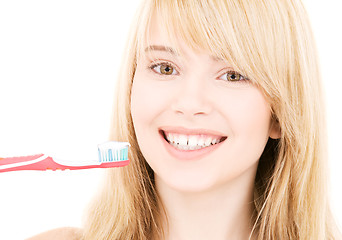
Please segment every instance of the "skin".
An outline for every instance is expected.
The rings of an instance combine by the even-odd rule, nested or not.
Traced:
[[[50,230],[48,231],[37,235],[27,239],[25,240],[80,240],[82,236],[82,232],[81,229],[68,227],[63,227],[65,228],[61,228]]]
[[[138,142],[145,159],[154,171],[157,189],[165,206],[169,223],[167,240],[198,239],[248,239],[252,226],[250,220],[253,210],[253,191],[254,181],[259,159],[269,138],[280,138],[280,132],[278,126],[272,122],[271,117],[270,106],[258,88],[248,80],[232,82],[225,73],[234,70],[226,61],[220,60],[205,51],[194,51],[183,42],[179,42],[181,51],[178,55],[171,49],[175,48],[159,26],[157,21],[152,21],[150,43],[154,47],[148,47],[144,54],[138,59],[136,72],[133,82],[131,98],[131,113]],[[190,159],[177,158],[169,152],[165,146],[165,141],[160,134],[160,130],[168,129],[179,132],[196,129],[212,131],[228,138],[218,147],[204,155]],[[164,72],[173,72],[169,75]]]

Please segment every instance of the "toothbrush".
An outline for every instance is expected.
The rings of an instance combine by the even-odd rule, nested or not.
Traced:
[[[120,167],[125,166],[129,164],[128,153],[128,149],[130,144],[126,142],[106,142],[98,145],[98,152],[99,160],[89,161],[70,161],[55,159],[52,157],[44,154],[40,154],[27,156],[0,158],[0,173],[5,172],[25,170],[36,170],[40,171],[51,170],[76,170],[96,168],[107,168]]]

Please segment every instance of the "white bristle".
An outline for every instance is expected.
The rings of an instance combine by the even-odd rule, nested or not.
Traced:
[[[128,147],[131,145],[127,142],[121,142],[109,141],[111,142],[106,142],[98,145],[99,161],[102,162],[106,162],[121,161],[128,160]]]

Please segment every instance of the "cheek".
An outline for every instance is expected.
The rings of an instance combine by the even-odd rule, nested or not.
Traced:
[[[246,115],[242,114],[243,119],[239,119],[244,122],[245,127],[244,129],[249,132],[253,136],[258,136],[262,138],[268,137],[269,131],[270,121],[271,115],[270,111],[270,107],[268,103],[263,96],[260,91],[253,89],[251,93],[246,99],[243,106],[246,110]]]
[[[229,120],[229,124],[233,135],[247,134],[248,133],[250,134],[258,132],[258,133],[262,132],[268,134],[268,130],[270,122],[271,113],[270,112],[270,107],[260,90],[255,87],[245,88],[247,89],[235,90],[231,90],[220,93],[220,98],[216,99],[216,104],[222,107],[217,107],[217,109],[221,109],[221,114],[225,116]],[[222,103],[225,103],[223,107]]]
[[[160,86],[142,74],[138,71],[137,71],[133,80],[131,95],[131,112],[133,123],[138,141],[141,149],[146,143],[153,144],[148,140],[155,136],[159,134],[157,130],[158,125],[160,120],[160,116],[167,110],[170,105],[170,101],[169,97],[170,93],[165,92],[165,88],[160,87]]]
[[[245,158],[253,161],[257,161],[262,153],[269,137],[270,119],[271,119],[270,106],[260,91],[256,88],[252,88],[235,98],[239,99],[236,103],[227,108],[230,118],[230,124],[234,141],[238,146],[235,151],[241,155],[245,155]]]
[[[145,82],[138,78],[135,78],[133,82],[132,88],[131,99],[131,111],[132,117],[134,122],[139,125],[139,124],[146,123],[152,120],[158,113],[162,107],[162,100],[159,95],[161,95],[155,89],[148,84],[145,84]]]
[[[149,116],[153,111],[154,110],[150,108],[153,106],[150,95],[151,93],[149,88],[143,85],[140,81],[135,78],[134,78],[132,87],[131,96],[131,112],[133,120],[144,119],[145,116]]]
[[[144,157],[150,166],[155,170],[155,165],[159,165],[157,160],[161,154],[158,155],[158,149],[157,147],[159,139],[159,132],[156,130],[160,121],[160,116],[169,104],[166,98],[167,94],[157,87],[147,78],[138,73],[135,76],[132,87],[131,96],[131,113],[136,136],[139,147]]]
[[[133,120],[138,124],[142,123],[149,124],[158,121],[158,118],[163,112],[168,111],[173,99],[174,87],[166,82],[160,81],[153,79],[149,75],[144,73],[144,71],[138,67],[134,78],[132,87],[131,96],[131,112]]]

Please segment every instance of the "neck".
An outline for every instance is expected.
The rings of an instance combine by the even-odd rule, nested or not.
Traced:
[[[247,174],[232,181],[202,192],[190,192],[178,191],[167,186],[160,178],[156,177],[157,188],[166,211],[168,225],[167,240],[177,240],[194,239],[199,240],[204,239],[229,240],[241,240],[254,239],[249,237],[253,224],[252,218],[254,210],[253,198],[254,178],[255,174]]]

